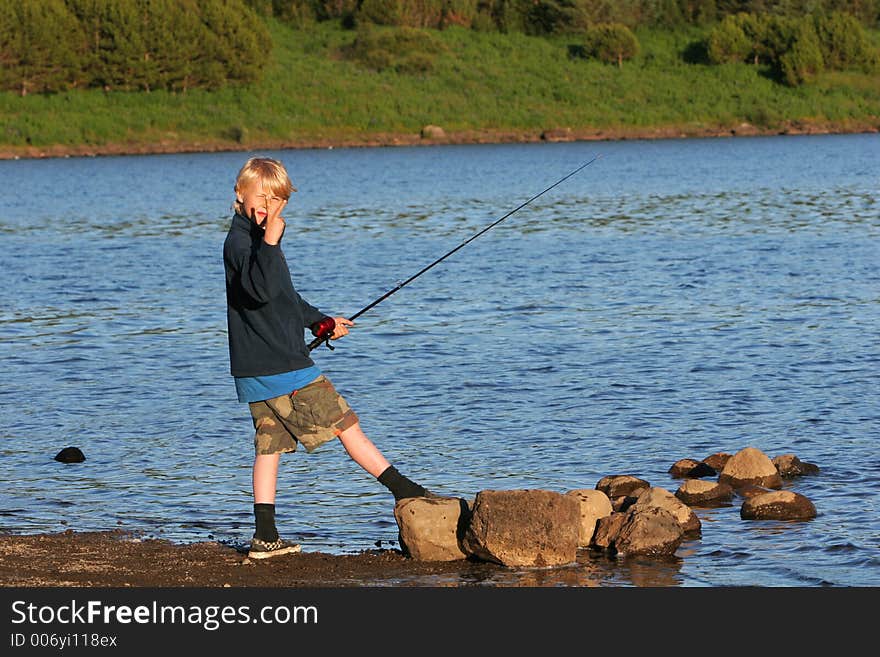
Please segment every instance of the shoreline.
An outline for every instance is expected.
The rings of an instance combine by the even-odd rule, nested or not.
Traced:
[[[138,533],[120,530],[90,531],[66,530],[58,533],[14,534],[0,533],[0,587],[220,587],[259,587],[339,588],[365,586],[423,586],[437,578],[444,581],[444,586],[459,586],[461,577],[474,569],[484,572],[498,570],[502,567],[465,561],[447,562],[419,562],[407,557],[398,549],[379,548],[348,555],[337,555],[307,551],[261,560],[247,559],[246,549],[214,541],[179,544],[165,539],[141,538]]]
[[[560,128],[541,130],[466,130],[451,132],[422,131],[417,133],[369,133],[354,137],[331,137],[309,136],[294,140],[260,141],[241,143],[218,140],[214,141],[185,141],[181,140],[139,143],[122,142],[97,145],[87,144],[76,145],[22,146],[0,145],[0,160],[39,159],[56,158],[256,151],[265,150],[356,148],[490,144],[558,142],[646,140],[696,138],[749,137],[787,135],[867,134],[880,133],[880,116],[873,120],[838,124],[809,121],[791,121],[776,127],[758,127],[748,123],[740,123],[734,126],[705,127],[679,126],[646,128],[642,127],[627,127],[607,129],[589,128],[582,129]]]

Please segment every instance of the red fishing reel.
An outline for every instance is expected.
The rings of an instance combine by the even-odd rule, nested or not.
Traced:
[[[331,350],[336,349],[329,343],[332,336],[336,325],[334,318],[328,316],[311,325],[310,329],[315,338],[309,345],[310,351],[323,342]]]

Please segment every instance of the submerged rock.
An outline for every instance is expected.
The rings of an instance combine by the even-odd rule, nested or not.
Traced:
[[[696,479],[691,479],[682,483],[674,495],[688,506],[713,506],[729,502],[733,496],[733,489],[730,485]]]
[[[722,471],[727,462],[732,456],[731,454],[724,452],[717,452],[703,459],[702,462],[711,467],[717,472]]]
[[[668,556],[674,554],[684,537],[684,531],[678,520],[667,510],[657,506],[638,508],[634,506],[624,514],[624,520],[617,535],[612,542],[613,551],[624,556],[640,555],[657,556]]]
[[[761,495],[765,493],[772,492],[770,489],[760,486],[752,484],[745,484],[735,489],[736,495],[745,499]]]
[[[804,475],[818,474],[820,468],[815,464],[803,462],[794,454],[783,454],[773,458],[772,462],[777,469],[781,477],[787,478]]]
[[[609,475],[602,478],[596,484],[595,489],[603,492],[611,499],[626,496],[637,496],[637,492],[651,487],[649,482],[634,476],[626,474],[620,474],[616,475]]]
[[[639,511],[654,507],[663,509],[669,512],[681,526],[684,532],[698,532],[701,528],[701,522],[690,507],[667,490],[659,487],[652,487],[642,492],[630,510]]]
[[[62,449],[54,458],[54,460],[64,463],[77,463],[85,461],[86,459],[83,453],[79,448],[72,446]]]
[[[726,483],[736,488],[751,484],[773,489],[781,488],[782,482],[776,467],[767,455],[755,447],[745,447],[728,460],[719,476],[719,483]]]
[[[716,475],[717,471],[713,468],[704,462],[697,461],[693,459],[687,458],[678,461],[671,466],[668,472],[674,477],[681,478],[697,478]]]
[[[766,493],[748,498],[743,504],[741,510],[741,518],[752,520],[772,519],[777,520],[802,520],[814,518],[817,514],[815,506],[806,496],[790,491],[770,491]]]
[[[609,551],[613,551],[614,542],[622,527],[626,519],[626,514],[622,512],[615,512],[610,515],[599,519],[594,534],[590,547],[600,550]]]

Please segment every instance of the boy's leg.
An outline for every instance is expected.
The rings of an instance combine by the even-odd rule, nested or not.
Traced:
[[[401,474],[393,467],[364,433],[359,424],[355,423],[340,433],[339,438],[349,456],[364,469],[389,489],[397,500],[409,497],[423,497],[428,495],[428,491],[423,487],[413,482]]]
[[[275,523],[275,500],[277,485],[277,475],[280,458],[280,453],[274,454],[256,454],[253,469],[253,480],[254,512],[256,525],[255,538],[267,542],[277,541],[279,537]]]
[[[339,438],[349,456],[371,475],[377,478],[391,465],[364,433],[359,424],[355,423],[340,433]]]
[[[277,484],[277,476],[280,459],[280,453],[273,454],[256,454],[253,467],[253,486],[254,500],[255,504],[269,504],[274,505],[275,501]]]
[[[252,474],[252,481],[254,501],[255,530],[248,555],[250,558],[261,559],[300,551],[300,545],[280,539],[275,522],[275,502],[278,472],[281,453],[295,450],[296,446],[294,439],[287,431],[271,407],[266,402],[251,402],[250,408],[256,432],[254,437],[255,455]]]

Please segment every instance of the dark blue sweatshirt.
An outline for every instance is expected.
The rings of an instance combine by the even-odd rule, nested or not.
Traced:
[[[264,230],[250,220],[236,212],[224,243],[223,255],[226,279],[227,316],[231,375],[238,377],[264,376],[291,371],[313,366],[305,340],[305,328],[326,316],[304,300],[294,288],[288,266],[280,245],[269,245],[263,241]]]

